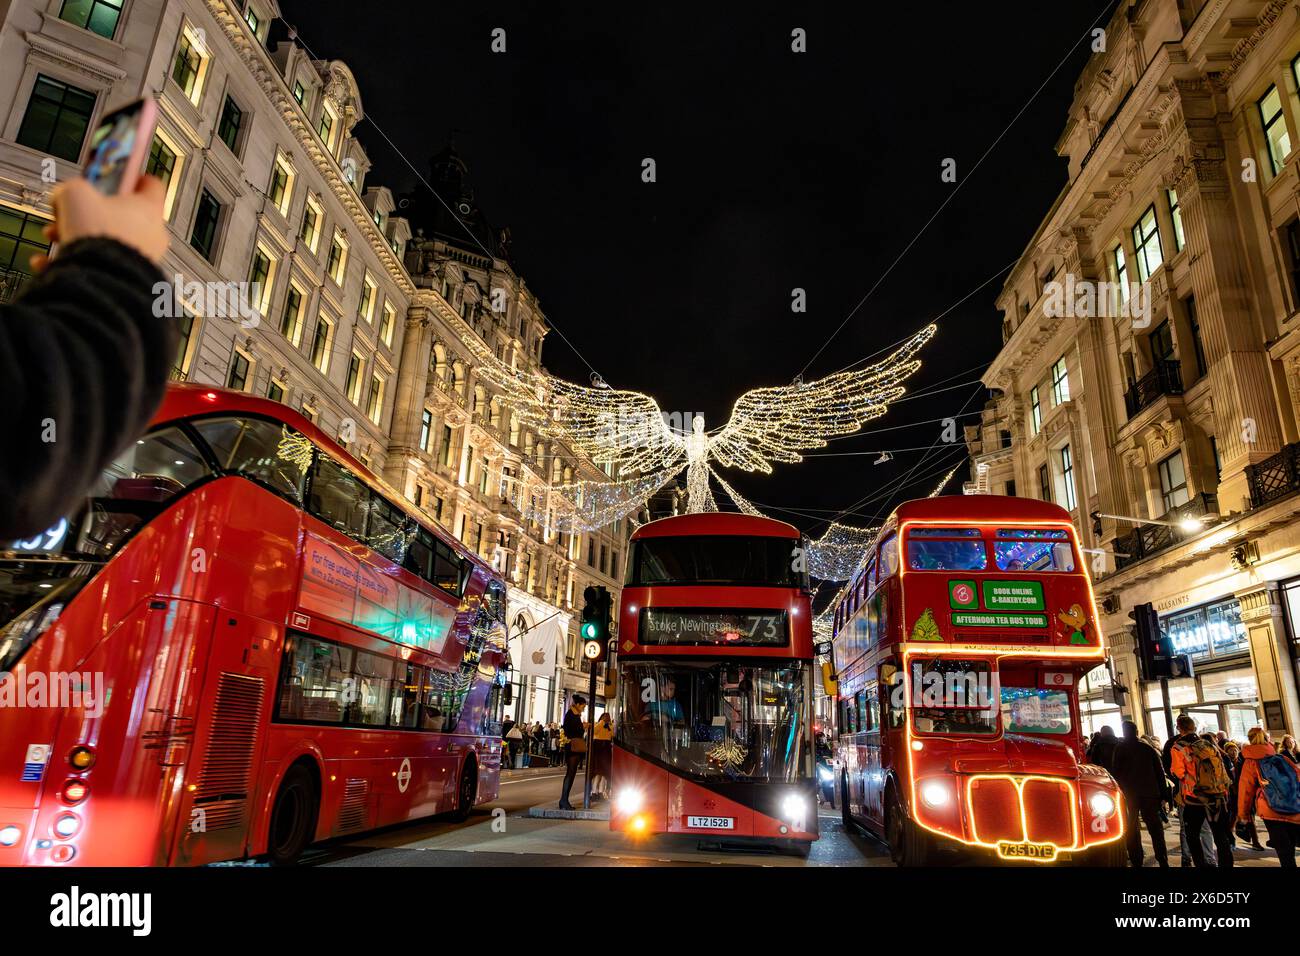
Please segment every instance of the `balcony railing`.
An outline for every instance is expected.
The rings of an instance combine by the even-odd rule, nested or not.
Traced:
[[[1117,571],[1153,555],[1185,540],[1200,530],[1186,531],[1175,525],[1186,518],[1197,518],[1218,513],[1217,495],[1210,493],[1201,493],[1186,503],[1170,510],[1158,520],[1169,523],[1140,525],[1127,535],[1115,539],[1113,545],[1116,556],[1116,567]]]
[[[1283,447],[1278,453],[1263,461],[1246,467],[1246,472],[1252,507],[1258,508],[1300,490],[1300,443],[1293,443]]]
[[[1125,394],[1125,401],[1128,418],[1133,417],[1164,395],[1180,395],[1184,392],[1179,361],[1168,360],[1157,363],[1152,370],[1130,385]]]
[[[31,279],[30,275],[20,271],[0,269],[0,303],[6,303],[11,302]]]

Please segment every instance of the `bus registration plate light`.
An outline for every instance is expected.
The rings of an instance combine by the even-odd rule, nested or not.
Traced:
[[[1017,843],[1002,841],[997,844],[997,851],[1000,858],[1006,860],[1027,860],[1041,862],[1053,862],[1056,858],[1058,848],[1051,844],[1025,843]]]

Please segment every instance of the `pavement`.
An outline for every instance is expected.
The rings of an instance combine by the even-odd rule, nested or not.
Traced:
[[[498,800],[479,808],[462,824],[435,818],[324,844],[307,851],[303,865],[408,867],[431,866],[709,866],[809,867],[813,866],[892,867],[886,847],[857,829],[846,832],[838,811],[822,806],[819,815],[820,839],[813,844],[806,858],[773,850],[734,850],[711,844],[693,835],[658,835],[642,839],[610,830],[605,820],[563,819],[528,815],[533,807],[556,807],[563,778],[563,768],[533,768],[503,772]],[[1237,866],[1278,866],[1275,853],[1240,850],[1234,855]],[[1180,865],[1176,823],[1165,831],[1173,866]],[[579,772],[573,788],[575,806],[579,806],[585,777]],[[1155,864],[1145,836],[1148,866]]]

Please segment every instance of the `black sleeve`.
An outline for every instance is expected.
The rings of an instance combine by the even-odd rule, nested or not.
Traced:
[[[96,238],[69,243],[15,302],[0,307],[0,448],[0,541],[35,535],[75,508],[104,467],[142,431],[162,400],[174,351],[175,328],[170,298],[166,309],[154,309],[163,273],[140,254],[115,240]]]

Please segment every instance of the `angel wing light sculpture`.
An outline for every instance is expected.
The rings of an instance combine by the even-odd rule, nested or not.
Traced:
[[[802,462],[802,452],[825,447],[830,438],[856,433],[865,423],[879,417],[906,391],[902,383],[922,365],[915,355],[933,336],[937,328],[932,324],[917,332],[883,360],[868,367],[837,372],[814,381],[748,390],[734,403],[730,419],[719,430],[707,431],[702,415],[674,429],[654,398],[640,392],[576,385],[540,371],[514,370],[488,353],[480,357],[479,375],[502,392],[502,399],[516,410],[523,422],[547,437],[557,439],[609,471],[613,482],[579,482],[557,489],[568,498],[581,500],[578,510],[589,514],[595,528],[632,511],[685,469],[689,513],[718,510],[709,482],[711,475],[744,512],[757,513],[716,471],[714,465],[770,474],[774,464]]]

